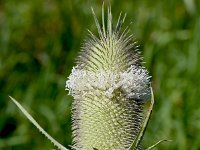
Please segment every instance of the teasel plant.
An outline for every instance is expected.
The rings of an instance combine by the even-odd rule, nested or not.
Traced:
[[[126,15],[122,16],[120,12],[116,26],[113,26],[112,16],[110,6],[107,10],[107,19],[104,18],[104,6],[102,6],[102,23],[100,24],[92,8],[92,11],[98,32],[98,36],[88,30],[89,35],[88,39],[84,42],[77,60],[76,64],[66,82],[66,88],[74,99],[72,109],[72,130],[73,140],[71,148],[75,150],[141,150],[143,137],[153,109],[154,101],[154,97],[150,79],[151,77],[148,72],[144,67],[137,44],[133,37],[133,35],[129,33],[128,27],[122,29]],[[10,98],[28,119],[33,124],[38,128],[40,132],[46,136],[59,150],[68,150],[48,134],[37,122],[23,107],[20,103],[10,96]],[[155,144],[147,148],[146,150],[152,149],[160,143],[167,140],[160,140]],[[146,111],[144,107],[150,98],[150,103]]]

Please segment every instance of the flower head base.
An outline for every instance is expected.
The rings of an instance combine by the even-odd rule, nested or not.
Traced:
[[[105,26],[104,19],[104,10],[102,10],[102,28],[99,24],[94,13],[94,17],[99,35],[98,37],[89,31],[90,35],[90,38],[84,45],[77,60],[77,66],[73,68],[72,72],[69,78],[66,82],[66,87],[69,91],[69,94],[74,97],[73,108],[73,130],[74,142],[73,147],[77,150],[91,150],[95,149],[102,150],[123,150],[128,149],[139,131],[143,119],[142,115],[144,102],[150,97],[150,77],[147,71],[141,64],[141,59],[138,52],[138,48],[135,42],[133,42],[133,36],[128,34],[127,28],[124,30],[121,29],[125,18],[121,19],[121,14],[119,18],[115,30],[112,26],[112,17],[110,9],[108,9],[107,29]]]

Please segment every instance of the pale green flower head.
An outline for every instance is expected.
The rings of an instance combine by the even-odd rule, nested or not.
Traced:
[[[113,25],[111,11],[108,7],[107,25],[105,25],[104,10],[102,10],[102,22],[100,25],[93,11],[95,21],[98,31],[98,36],[89,31],[89,39],[84,43],[77,60],[77,65],[72,70],[72,72],[66,82],[66,87],[69,91],[69,94],[74,97],[72,122],[73,134],[73,143],[72,147],[77,150],[92,150],[96,149],[101,150],[125,150],[129,148],[139,132],[143,118],[142,114],[144,104],[151,94],[150,85],[150,77],[147,70],[142,65],[142,61],[138,51],[138,47],[136,43],[133,39],[133,35],[128,33],[128,28],[123,29],[122,27],[125,17],[121,18],[121,13],[118,19],[116,26]]]

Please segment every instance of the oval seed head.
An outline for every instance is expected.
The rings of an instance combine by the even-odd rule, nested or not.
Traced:
[[[98,32],[98,37],[89,31],[91,37],[84,43],[77,61],[77,65],[72,70],[71,74],[66,82],[66,87],[69,91],[69,94],[74,97],[73,108],[73,127],[73,147],[77,150],[92,150],[96,149],[101,150],[123,150],[128,149],[139,131],[143,119],[142,115],[144,102],[150,97],[150,77],[146,69],[142,66],[140,57],[138,52],[138,48],[135,42],[133,42],[133,36],[128,34],[127,27],[124,31],[121,28],[124,21],[125,17],[121,19],[121,13],[120,15],[115,29],[113,29],[112,22],[112,17],[110,9],[108,7],[107,26],[105,28],[104,15],[104,10],[102,10],[102,27],[99,23],[93,11],[93,13]]]

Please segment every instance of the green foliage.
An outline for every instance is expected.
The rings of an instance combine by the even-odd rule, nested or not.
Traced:
[[[80,48],[83,38],[85,37],[87,28],[96,31],[91,11],[90,6],[94,7],[96,14],[100,17],[102,2],[89,0],[84,1],[76,0],[63,0],[59,1],[53,0],[38,1],[40,0],[29,1],[23,0],[19,1],[13,0],[0,1],[0,149],[6,149],[21,150],[25,149],[36,150],[53,148],[53,145],[41,135],[33,125],[29,123],[25,117],[21,114],[14,104],[10,102],[8,95],[14,96],[18,100],[25,106],[34,117],[53,137],[66,146],[71,144],[71,105],[72,97],[68,96],[65,90],[65,82],[70,72]],[[179,0],[175,1],[171,0],[156,1],[134,0],[121,1],[111,1],[113,15],[115,22],[121,11],[127,13],[126,25],[133,22],[130,26],[130,33],[134,33],[139,42],[142,53],[144,57],[145,65],[149,70],[152,76],[153,85],[155,97],[155,103],[152,117],[149,123],[144,140],[145,147],[149,146],[162,139],[170,139],[173,141],[160,144],[156,149],[168,150],[198,150],[200,147],[200,109],[198,99],[200,96],[200,82],[199,78],[200,74],[200,61],[198,58],[200,55],[200,2],[196,0]]]

